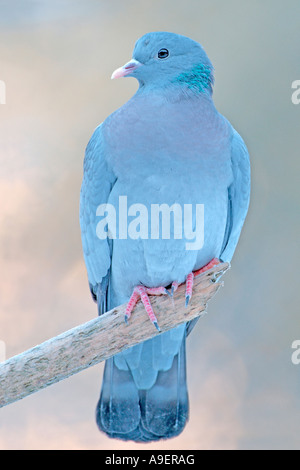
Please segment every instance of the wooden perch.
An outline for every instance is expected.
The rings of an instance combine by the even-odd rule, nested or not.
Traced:
[[[0,407],[8,405],[50,385],[64,379],[104,360],[138,343],[160,334],[150,322],[141,302],[139,301],[127,325],[124,320],[125,305],[120,306],[86,323],[67,331],[0,364]],[[193,295],[188,306],[185,308],[185,285],[181,285],[175,293],[173,300],[168,296],[150,297],[162,333],[180,324],[191,320],[205,313],[207,303],[215,294],[221,285],[218,279],[230,266],[226,263],[222,263],[197,277],[194,282]]]

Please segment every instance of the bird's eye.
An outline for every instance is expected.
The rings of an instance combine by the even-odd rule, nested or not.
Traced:
[[[164,49],[160,49],[158,52],[158,58],[160,59],[164,59],[168,57],[169,55],[169,51],[167,49],[163,48]]]

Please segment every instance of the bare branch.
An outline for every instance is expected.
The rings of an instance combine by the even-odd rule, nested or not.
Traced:
[[[149,320],[140,301],[134,311],[128,325],[124,321],[125,305],[120,306],[88,322],[63,333],[0,364],[0,407],[8,405],[50,385],[64,379],[104,360],[138,343],[160,334]],[[151,301],[162,333],[182,323],[192,320],[205,312],[207,302],[215,295],[221,284],[218,280],[229,267],[227,263],[222,263],[197,277],[194,282],[193,295],[187,308],[185,306],[185,286],[181,285],[175,293],[173,300],[166,296],[152,297]]]

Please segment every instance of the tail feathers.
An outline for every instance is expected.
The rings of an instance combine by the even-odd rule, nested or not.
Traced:
[[[180,351],[174,358],[172,366],[169,370],[159,372],[154,386],[148,390],[138,390],[134,382],[131,372],[118,369],[115,364],[113,358],[106,362],[100,399],[96,409],[96,420],[99,428],[110,437],[139,442],[153,441],[175,437],[182,432],[188,419],[189,408],[186,381],[185,339],[184,338]]]
[[[106,361],[103,380],[101,395],[96,411],[96,420],[99,428],[108,434],[112,434],[114,438],[116,434],[121,434],[130,433],[135,430],[140,419],[139,400],[138,392],[133,382],[129,371],[120,370],[115,366],[113,358]]]

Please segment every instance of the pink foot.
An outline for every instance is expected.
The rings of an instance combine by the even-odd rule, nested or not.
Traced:
[[[159,332],[160,330],[157,320],[150,302],[148,295],[162,295],[169,294],[165,287],[149,288],[140,285],[135,287],[126,308],[125,315],[125,321],[127,324],[133,310],[139,299],[141,299],[144,305],[146,311],[151,321]]]
[[[186,279],[186,306],[187,306],[192,296],[192,292],[194,280],[194,278],[210,269],[214,266],[220,264],[220,260],[216,258],[212,260],[206,265],[200,269],[194,272],[189,273]],[[176,281],[172,283],[171,294],[172,295],[177,290],[179,286],[178,281],[177,283]]]
[[[132,314],[133,310],[139,299],[141,299],[144,305],[146,311],[151,321],[159,332],[160,330],[157,320],[150,302],[148,295],[168,295],[172,297],[174,292],[178,289],[179,285],[178,281],[173,281],[171,289],[171,295],[165,287],[150,288],[140,285],[135,287],[126,308],[125,315],[125,322],[127,323]],[[186,279],[186,306],[187,306],[192,296],[192,293],[194,278],[204,272],[210,269],[214,266],[219,264],[220,262],[216,257],[205,266],[198,270],[194,272],[189,273]]]
[[[202,273],[206,272],[207,271],[213,267],[219,264],[220,264],[220,260],[216,258],[214,258],[206,265],[198,270],[194,272],[194,276],[196,277]]]

